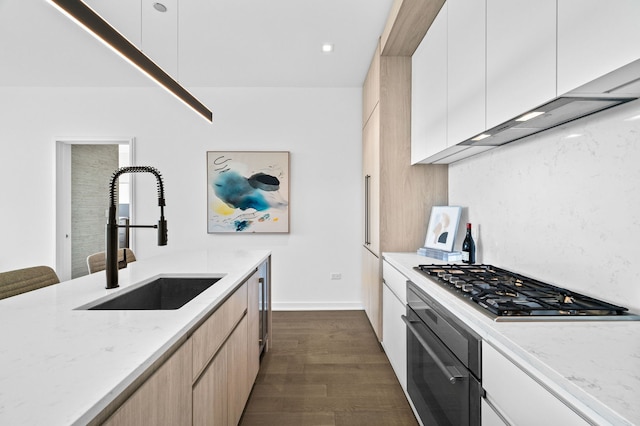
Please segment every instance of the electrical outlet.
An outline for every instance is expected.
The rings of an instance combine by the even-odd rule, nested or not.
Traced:
[[[333,280],[341,280],[342,276],[341,277],[341,273],[331,273],[330,275],[330,279]]]

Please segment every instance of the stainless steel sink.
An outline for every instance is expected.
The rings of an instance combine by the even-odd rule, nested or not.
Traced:
[[[196,297],[221,279],[220,277],[210,277],[206,278],[198,277],[161,277],[114,297],[96,304],[92,303],[79,308],[87,310],[173,310],[178,309]]]

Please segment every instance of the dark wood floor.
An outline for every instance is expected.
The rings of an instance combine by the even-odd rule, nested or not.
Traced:
[[[315,311],[311,312],[273,312],[272,350],[264,356],[258,377],[240,424],[244,426],[260,425],[297,426],[309,425],[368,426],[418,425],[398,381],[368,322],[364,311]]]

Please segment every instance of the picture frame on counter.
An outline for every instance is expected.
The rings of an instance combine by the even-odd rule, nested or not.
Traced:
[[[288,151],[207,151],[207,233],[289,233],[289,190],[290,156]]]
[[[461,215],[462,208],[458,206],[433,206],[430,215],[424,247],[448,252],[452,252]]]

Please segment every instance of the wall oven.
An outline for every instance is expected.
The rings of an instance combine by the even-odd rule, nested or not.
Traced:
[[[481,386],[481,339],[463,323],[412,282],[407,282],[407,305],[406,316],[401,317],[407,326],[407,389],[412,402],[423,425],[454,426],[479,426],[481,421],[480,407],[483,390]]]

